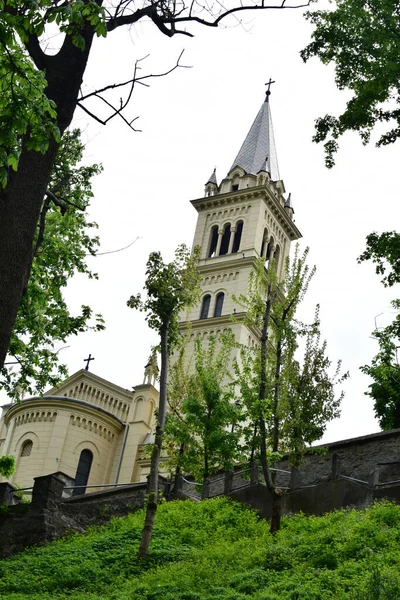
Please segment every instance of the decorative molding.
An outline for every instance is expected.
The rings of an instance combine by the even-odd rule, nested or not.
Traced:
[[[88,419],[79,415],[71,414],[70,417],[70,422],[73,426],[80,427],[96,434],[110,442],[114,441],[115,433],[103,425],[98,423],[92,419]]]
[[[16,427],[17,426],[27,423],[34,422],[46,422],[44,421],[53,422],[57,416],[57,412],[53,411],[47,411],[41,410],[43,411],[36,411],[26,412],[17,416],[15,420]]]

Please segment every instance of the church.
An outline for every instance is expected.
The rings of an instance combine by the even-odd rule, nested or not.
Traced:
[[[87,486],[99,486],[144,481],[149,472],[150,461],[145,447],[151,441],[158,398],[152,366],[150,360],[145,369],[144,382],[130,391],[103,379],[87,369],[78,371],[57,387],[49,390],[40,398],[29,398],[4,406],[0,422],[0,453],[16,456],[16,470],[10,482],[23,488],[32,486],[34,477],[61,471],[75,480],[76,493],[83,493]],[[251,345],[258,342],[258,332],[249,328],[244,321],[245,314],[240,307],[236,307],[232,295],[246,294],[249,277],[259,257],[264,257],[267,263],[274,258],[278,276],[282,278],[285,260],[289,254],[291,242],[300,238],[301,234],[295,224],[293,207],[279,174],[270,109],[270,92],[268,87],[265,99],[226,177],[218,184],[215,170],[205,184],[205,196],[191,201],[198,215],[193,245],[200,247],[201,298],[198,306],[182,317],[182,329],[190,320],[192,345],[196,336],[206,339],[231,327],[239,344]],[[230,321],[233,313],[236,317],[235,322]]]

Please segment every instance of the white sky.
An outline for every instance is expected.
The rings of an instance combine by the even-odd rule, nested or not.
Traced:
[[[178,243],[192,243],[197,214],[189,200],[203,196],[205,182],[216,165],[218,182],[226,175],[264,98],[264,84],[271,76],[275,81],[270,99],[280,172],[288,193],[292,192],[296,223],[303,235],[302,244],[310,246],[310,262],[318,267],[302,310],[311,320],[316,302],[321,304],[322,327],[332,361],[342,358],[344,369],[350,371],[341,418],[330,424],[323,441],[332,441],[379,431],[370,399],[364,395],[369,380],[359,372],[359,366],[370,362],[378,347],[370,337],[376,314],[380,326],[392,319],[390,299],[396,297],[396,290],[384,290],[371,264],[357,265],[356,257],[363,251],[365,237],[369,232],[396,229],[399,217],[398,182],[398,146],[376,149],[373,144],[364,148],[355,133],[342,139],[336,167],[329,172],[324,165],[323,147],[312,143],[314,119],[327,113],[339,114],[348,96],[335,88],[333,70],[314,60],[304,66],[298,54],[310,39],[311,28],[304,20],[300,11],[264,11],[244,18],[246,25],[216,30],[195,27],[196,38],[165,38],[149,24],[140,24],[128,31],[121,29],[95,42],[83,91],[129,78],[136,58],[151,54],[142,64],[143,72],[154,73],[170,69],[182,49],[186,48],[182,63],[193,67],[176,71],[167,77],[151,80],[149,89],[138,86],[127,115],[140,117],[136,124],[143,132],[135,133],[117,119],[103,127],[77,112],[74,124],[85,129],[87,162],[103,162],[104,173],[96,179],[90,217],[100,225],[101,251],[120,248],[140,235],[140,239],[127,251],[90,260],[101,279],[97,282],[78,277],[70,283],[67,296],[72,308],[85,303],[104,316],[108,328],[104,332],[83,334],[70,340],[69,347],[60,354],[72,373],[84,366],[83,359],[92,353],[91,371],[128,389],[142,382],[144,365],[156,336],[147,327],[143,315],[125,307],[127,298],[143,288],[145,264],[150,251],[160,250],[165,259],[171,259]]]

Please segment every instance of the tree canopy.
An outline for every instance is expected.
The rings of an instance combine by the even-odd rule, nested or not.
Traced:
[[[188,3],[184,1],[146,0],[139,6],[132,0],[114,2],[105,0],[38,0],[32,3],[21,0],[0,0],[0,297],[0,368],[3,366],[22,294],[29,277],[35,232],[44,198],[49,185],[51,174],[61,137],[70,124],[77,106],[98,121],[105,124],[114,118],[121,119],[134,130],[133,122],[126,117],[124,111],[133,95],[135,85],[152,75],[138,75],[138,65],[124,81],[114,81],[85,95],[80,92],[94,37],[105,37],[121,27],[128,27],[142,20],[150,21],[167,38],[177,35],[194,36],[190,29],[191,23],[216,29],[222,20],[237,12],[281,8],[287,8],[285,0],[277,7],[261,1],[247,4],[233,1],[228,7],[221,4],[205,4],[198,0]],[[94,97],[111,112],[103,120],[92,111],[88,102]],[[57,38],[58,47],[54,50],[47,47],[48,33]],[[106,94],[112,89],[120,91],[118,100],[110,99]],[[180,66],[178,62],[164,74]],[[118,55],[109,59],[118,61]]]
[[[22,393],[42,393],[47,385],[55,386],[67,373],[65,365],[60,362],[59,350],[69,337],[92,328],[98,330],[104,328],[103,321],[100,315],[94,315],[89,305],[82,306],[81,314],[71,314],[64,297],[67,282],[75,273],[83,273],[90,277],[96,277],[87,264],[87,256],[94,256],[99,243],[98,237],[92,234],[97,228],[96,223],[90,221],[86,212],[92,196],[92,178],[101,172],[101,167],[95,164],[87,166],[80,165],[83,149],[79,129],[65,133],[58,153],[51,177],[49,192],[43,206],[40,220],[35,233],[33,258],[30,277],[19,308],[8,351],[7,363],[16,363],[11,367],[6,363],[1,372],[0,387],[5,388],[10,398],[19,399]]]
[[[158,501],[158,484],[159,464],[163,443],[167,401],[167,383],[169,355],[180,338],[179,325],[179,318],[181,310],[192,307],[198,300],[200,292],[200,275],[197,269],[197,265],[199,257],[199,247],[195,247],[192,255],[185,245],[180,245],[175,252],[175,259],[169,263],[165,263],[159,251],[150,254],[146,267],[146,279],[144,289],[147,296],[143,300],[140,294],[131,296],[127,302],[128,306],[145,313],[147,322],[159,335],[161,360],[159,400],[155,440],[152,450],[149,483],[149,495],[147,504],[146,515],[139,552],[139,559],[145,558],[149,549]]]
[[[318,10],[307,13],[307,18],[314,26],[311,43],[300,53],[304,61],[316,56],[325,64],[333,64],[335,68],[335,79],[337,87],[342,90],[348,90],[353,94],[341,116],[327,115],[317,119],[314,141],[324,143],[326,155],[326,165],[331,168],[334,164],[334,156],[339,147],[338,140],[346,131],[357,131],[365,144],[369,141],[375,126],[380,123],[388,127],[384,133],[379,133],[377,147],[393,143],[400,137],[400,111],[399,107],[400,95],[400,35],[399,6],[397,0],[338,0],[334,8],[327,10]]]
[[[372,360],[371,365],[365,365],[361,367],[362,371],[373,379],[366,394],[374,399],[374,405],[375,413],[379,421],[381,428],[385,430],[400,427],[400,368],[398,360],[398,350],[400,346],[400,298],[395,298],[391,303],[396,313],[396,317],[390,324],[383,328],[376,328],[372,335],[378,342],[379,350]],[[394,231],[379,234],[375,232],[368,235],[366,249],[359,258],[359,262],[370,260],[375,264],[376,273],[381,276],[381,282],[386,287],[393,287],[400,282],[400,234]]]

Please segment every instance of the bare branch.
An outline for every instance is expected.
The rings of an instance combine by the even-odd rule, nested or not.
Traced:
[[[223,11],[217,16],[213,15],[213,7],[206,5],[199,5],[199,11],[203,10],[211,16],[210,20],[204,19],[194,14],[196,4],[196,0],[192,0],[188,9],[185,5],[177,11],[174,2],[174,10],[171,10],[163,1],[156,1],[149,6],[137,10],[129,14],[116,14],[107,23],[107,30],[112,31],[121,26],[134,24],[144,17],[148,17],[164,35],[171,37],[176,34],[186,35],[193,38],[193,34],[187,31],[175,29],[176,23],[184,23],[195,22],[208,27],[218,27],[221,21],[227,17],[243,11],[266,10],[280,10],[306,8],[310,5],[310,0],[304,4],[286,5],[286,0],[282,0],[281,4],[273,5],[266,5],[264,0],[260,0],[260,4],[243,4],[241,0],[238,6],[228,9],[220,3],[219,4]],[[187,9],[186,16],[181,15]]]
[[[132,127],[132,123],[138,119],[137,116],[129,122],[122,113],[129,103],[136,83],[149,87],[144,80],[166,76],[178,68],[192,68],[185,65],[181,65],[180,63],[184,50],[182,50],[174,66],[163,73],[149,74],[138,77],[137,72],[139,68],[139,63],[146,59],[149,55],[136,60],[135,64],[133,77],[130,79],[121,83],[111,84],[100,89],[81,96],[78,99],[77,105],[85,111],[90,116],[102,125],[106,125],[114,117],[118,116],[135,132],[141,131]],[[99,117],[86,107],[83,102],[90,98],[97,98],[103,102],[113,110],[112,114],[104,120]],[[115,107],[112,103],[103,96],[104,93],[119,88],[130,85],[129,91],[125,100],[120,97],[120,104],[119,108]]]

